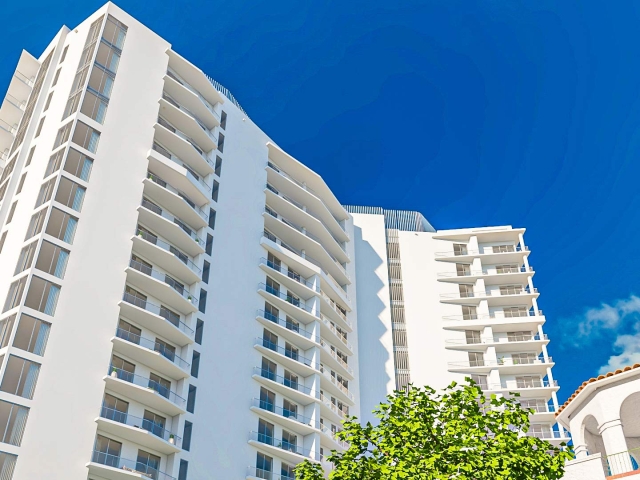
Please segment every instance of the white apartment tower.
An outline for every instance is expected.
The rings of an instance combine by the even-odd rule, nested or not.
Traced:
[[[229,92],[172,49],[172,45],[109,2],[74,29],[63,27],[39,58],[22,52],[0,111],[0,480],[44,478],[83,480],[259,478],[289,480],[296,464],[307,458],[329,468],[325,455],[346,446],[334,437],[345,415],[365,416],[388,393],[411,382],[440,386],[469,374],[491,392],[519,391],[540,412],[534,415],[539,434],[556,440],[548,407],[558,405],[545,338],[521,230],[506,228],[436,232],[420,214],[342,206],[322,178],[278,147],[249,118]]]

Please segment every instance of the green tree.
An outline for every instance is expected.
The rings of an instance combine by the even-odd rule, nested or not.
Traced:
[[[378,425],[361,426],[353,416],[343,423],[343,431],[337,434],[340,439],[350,443],[349,448],[342,452],[333,451],[326,459],[335,465],[329,479],[336,480],[419,479],[492,480],[559,479],[564,475],[564,462],[572,456],[569,452],[538,438],[522,435],[528,431],[530,410],[523,409],[516,399],[494,396],[487,398],[476,384],[467,378],[468,384],[460,385],[453,383],[440,394],[430,388],[411,387],[406,391],[397,391],[387,397],[387,403],[382,403],[374,412],[380,421]],[[319,464],[304,460],[295,470],[297,480],[323,480],[323,471]]]

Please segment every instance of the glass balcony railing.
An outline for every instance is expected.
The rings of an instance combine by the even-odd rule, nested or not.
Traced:
[[[346,311],[336,303],[336,302],[323,292],[320,293],[322,297],[329,305],[340,317],[343,321],[347,322],[347,318]]]
[[[157,152],[164,157],[172,161],[182,167],[186,169],[187,173],[187,177],[193,182],[198,184],[203,187],[208,191],[211,191],[211,187],[205,182],[203,178],[194,171],[185,163],[177,156],[170,151],[170,150],[156,142],[153,143],[152,149]]]
[[[198,146],[197,142],[185,133],[175,127],[169,122],[165,119],[161,117],[158,117],[158,123],[165,128],[190,144],[193,148],[200,156],[204,160],[211,166],[215,168],[214,164],[209,158],[207,154]]]
[[[460,315],[446,316],[442,316],[443,320],[450,321],[472,321],[476,320],[487,321],[497,320],[502,321],[510,321],[517,322],[521,319],[529,317],[543,316],[543,311],[538,309],[537,313],[533,310],[524,310],[515,312],[503,311],[498,311],[487,314],[481,314],[473,313]]]
[[[136,231],[136,236],[152,244],[157,246],[174,255],[200,277],[201,273],[201,269],[191,260],[189,256],[185,254],[169,243],[146,231],[138,229]]]
[[[320,398],[321,402],[330,409],[338,416],[343,419],[347,419],[348,415],[349,415],[348,410],[344,410],[340,408],[332,402],[330,398],[322,394],[321,393]]]
[[[173,98],[165,92],[163,92],[162,97],[163,99],[192,118],[200,127],[204,132],[213,142],[217,144],[217,140],[213,134],[196,115]]]
[[[204,245],[204,241],[198,237],[194,230],[181,220],[147,199],[143,198],[141,206],[154,213],[164,218],[177,225],[193,240],[200,245]]]
[[[353,351],[353,347],[350,342],[348,342],[346,338],[339,332],[330,320],[321,314],[320,318],[323,322],[336,336],[350,351]],[[351,322],[346,323],[351,326]]]
[[[176,195],[177,195],[195,211],[201,217],[206,221],[208,221],[209,216],[203,209],[199,207],[182,192],[171,185],[156,175],[150,172],[147,173],[147,178],[151,180],[156,184]]]
[[[193,305],[197,305],[198,301],[192,296],[186,287],[168,275],[158,271],[147,265],[131,259],[129,265],[131,268],[168,285],[183,298]]]
[[[111,377],[139,386],[147,388],[154,391],[159,395],[167,399],[171,402],[180,407],[184,407],[187,401],[168,387],[157,382],[147,377],[141,376],[117,367],[110,365],[108,372]]]
[[[320,430],[326,435],[343,448],[348,449],[350,445],[349,444],[349,443],[339,439],[336,435],[337,432],[332,431],[331,429],[324,425],[321,425]]]
[[[298,349],[290,349],[284,348],[275,343],[263,338],[255,338],[255,345],[263,347],[278,353],[290,359],[314,369],[319,370],[320,366],[319,362],[314,362],[310,359],[300,355]]]
[[[14,76],[21,81],[27,85],[27,86],[32,87],[34,86],[35,79],[31,78],[28,78],[27,76],[16,70],[14,73]]]
[[[271,286],[267,285],[261,282],[257,288],[264,290],[273,295],[281,299],[286,301],[286,302],[307,312],[314,316],[318,316],[318,314],[314,312],[312,307],[305,304],[305,302],[290,293],[285,293]]]
[[[326,378],[330,380],[332,384],[333,384],[352,401],[354,400],[354,397],[347,387],[345,387],[342,383],[338,381],[336,377],[333,376],[326,370],[322,371],[321,370],[322,375]]]
[[[314,428],[320,428],[320,422],[299,414],[297,410],[293,410],[278,406],[265,400],[254,398],[251,405],[266,411],[274,413],[280,416]]]
[[[183,322],[180,320],[180,316],[164,306],[158,306],[144,299],[124,291],[123,297],[123,301],[162,317],[166,319],[170,323],[193,339],[194,331]]]
[[[98,451],[94,451],[92,457],[92,462],[125,471],[131,473],[140,475],[143,478],[149,478],[153,480],[176,480],[175,478],[152,467],[145,463],[133,460],[121,458],[120,456]]]
[[[292,475],[280,474],[275,473],[270,470],[254,467],[247,467],[247,477],[253,477],[265,480],[295,480],[295,476],[292,472]]]
[[[301,328],[298,323],[294,323],[288,320],[279,318],[279,317],[269,312],[262,310],[258,310],[257,314],[262,317],[291,331],[301,335],[304,337],[316,342],[319,343],[321,337],[315,335],[311,332]]]
[[[254,367],[254,374],[275,382],[284,386],[300,392],[314,397],[319,399],[318,393],[313,393],[311,388],[305,386],[295,379],[283,377],[278,375],[274,372],[270,370],[259,367]]]
[[[321,339],[321,344],[325,351],[327,351],[345,370],[352,375],[353,375],[353,370],[347,363],[347,362],[340,357],[335,350],[332,350],[331,347],[322,340]]]
[[[5,100],[13,105],[17,108],[23,111],[25,110],[26,106],[26,102],[22,102],[13,96],[9,94],[6,94],[5,99]]]
[[[182,85],[196,95],[202,102],[207,109],[220,121],[220,117],[213,107],[198,91],[171,69],[167,69],[167,75]]]
[[[190,363],[176,355],[174,351],[155,341],[142,337],[141,336],[120,328],[117,328],[116,333],[116,337],[140,346],[154,352],[157,352],[165,358],[185,370],[188,370]]]
[[[310,449],[306,449],[296,443],[288,441],[284,439],[278,439],[271,435],[257,432],[250,432],[250,440],[256,441],[264,444],[273,446],[277,448],[309,458],[316,459],[317,455],[316,452]]]
[[[182,439],[165,428],[164,424],[160,424],[148,419],[137,417],[121,411],[103,406],[100,413],[100,417],[126,425],[145,430],[162,439],[180,448]]]
[[[315,286],[312,282],[306,279],[296,272],[282,266],[281,264],[270,261],[264,258],[261,258],[260,263],[266,265],[270,268],[279,272],[291,279],[299,283],[308,287],[317,292],[321,292],[319,286]]]

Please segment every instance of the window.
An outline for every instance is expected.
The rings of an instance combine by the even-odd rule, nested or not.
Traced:
[[[116,337],[123,339],[132,343],[139,344],[141,336],[141,329],[121,319],[119,319],[118,327],[116,333]]]
[[[0,442],[6,443],[17,446],[20,446],[29,413],[29,409],[12,403],[0,400]]]
[[[116,74],[119,63],[120,57],[119,49],[109,45],[105,42],[101,42],[98,48],[96,59],[96,63],[101,66],[105,68],[109,73]]]
[[[189,385],[187,404],[187,411],[190,413],[194,413],[195,408],[196,394],[197,388],[193,385]]]
[[[7,231],[4,231],[0,237],[0,253],[1,253],[6,239],[7,233]]]
[[[218,144],[218,152],[219,150],[222,154],[224,150],[224,144],[225,136],[220,132],[219,131],[217,146]]]
[[[267,410],[272,412],[275,411],[275,393],[272,392],[261,386],[260,393],[260,399],[259,404],[261,409]]]
[[[521,270],[520,269],[518,265],[497,265],[496,268],[496,273],[500,274],[511,273],[517,273]]]
[[[213,236],[209,234],[207,234],[205,249],[206,253],[210,256],[212,255],[212,250]]]
[[[520,285],[509,285],[505,286],[501,286],[499,287],[500,295],[515,295],[523,293],[523,287]]]
[[[196,323],[195,338],[195,342],[200,345],[202,345],[204,323],[201,319],[197,319]]]
[[[294,452],[297,452],[297,436],[294,434],[287,431],[283,429],[282,434],[282,449],[287,450]]]
[[[53,147],[54,149],[66,142],[69,138],[73,122],[71,121],[67,123],[67,124],[60,128],[57,134],[55,142]]]
[[[61,248],[47,241],[43,240],[35,267],[40,270],[63,279],[70,251]]]
[[[198,376],[199,368],[200,357],[200,353],[196,351],[193,351],[192,357],[191,370],[191,375],[195,378],[199,377]]]
[[[20,279],[13,282],[10,286],[3,310],[3,313],[19,305],[23,295],[25,286],[26,284],[27,276],[25,276]]]
[[[465,333],[466,343],[469,344],[477,344],[481,343],[481,338],[480,331],[470,330],[466,330]]]
[[[39,234],[41,232],[44,221],[46,214],[46,209],[43,209],[33,215],[30,221],[25,238],[27,240],[35,235]]]
[[[11,222],[15,212],[15,210],[17,206],[17,201],[12,204],[6,220],[5,225],[9,224]]]
[[[103,400],[102,408],[100,416],[121,423],[126,423],[129,403],[109,394],[105,393]]]
[[[454,255],[457,256],[466,255],[468,254],[467,247],[465,244],[453,244]]]
[[[145,476],[155,479],[158,478],[158,473],[160,465],[161,458],[143,450],[138,450],[137,461],[135,466],[136,470],[144,472]]]
[[[515,252],[515,246],[513,245],[499,245],[497,246],[493,246],[492,248],[492,252],[495,253],[504,253]]]
[[[115,75],[98,65],[94,65],[89,76],[89,82],[81,110],[82,113],[95,120],[99,123],[103,123],[112,89]]]
[[[78,219],[56,208],[52,208],[50,216],[45,232],[46,233],[63,241],[70,244],[73,243],[75,233],[78,221]]]
[[[504,317],[508,318],[519,317],[523,317],[528,316],[528,311],[527,307],[522,306],[518,306],[516,307],[504,307],[503,310]]]
[[[39,277],[33,276],[29,288],[26,298],[25,306],[39,311],[48,315],[54,316],[61,287]]]
[[[210,212],[208,221],[208,225],[213,231],[215,228],[216,212],[214,209],[210,208]]]
[[[85,181],[88,181],[93,165],[93,160],[85,155],[74,149],[70,148],[67,154],[67,157],[65,161],[64,170],[69,173]]]
[[[143,415],[142,428],[146,430],[159,437],[163,438],[165,433],[166,418],[152,412],[145,410]]]
[[[56,72],[52,83],[52,87],[56,85],[58,81],[61,70],[61,68],[59,68]]]
[[[175,360],[176,356],[175,352],[176,348],[163,340],[159,338],[156,338],[154,346],[154,350],[158,352],[163,356],[173,362]]]
[[[468,352],[469,366],[472,367],[484,366],[484,357],[482,352]]]
[[[288,342],[285,342],[285,356],[294,360],[298,361],[299,359],[299,349]]]
[[[531,409],[537,413],[544,413],[550,411],[549,406],[546,401],[547,400],[541,399],[520,399],[519,402],[521,406],[525,409]]]
[[[46,117],[43,117],[41,118],[35,133],[34,138],[37,138],[40,134],[42,130],[44,122]]]
[[[98,434],[97,434],[92,458],[92,462],[98,463],[116,468],[120,467],[120,456],[122,447],[121,443]]]
[[[471,284],[460,284],[459,287],[460,298],[469,298],[474,297],[473,285]]]
[[[205,260],[203,264],[202,275],[202,280],[204,283],[208,283],[209,279],[210,267],[210,263]]]
[[[257,440],[262,443],[273,445],[274,441],[274,425],[262,419],[259,419],[258,432],[258,436]]]
[[[542,381],[540,377],[526,376],[518,376],[516,378],[517,388],[527,388],[542,387]]]
[[[48,109],[50,105],[52,99],[53,93],[52,91],[48,96],[44,107],[43,112],[46,112]]]
[[[164,397],[169,398],[171,389],[171,383],[169,380],[165,379],[154,373],[150,373],[148,386]]]
[[[37,245],[37,241],[36,241],[24,247],[21,251],[15,271],[14,270],[14,275],[16,275],[29,268],[30,268],[33,261],[34,255]]]
[[[4,348],[8,345],[15,321],[16,316],[15,314],[1,320],[0,321],[0,348]]]
[[[456,264],[456,270],[457,276],[467,276],[471,275],[471,265],[467,264]]]
[[[59,62],[60,64],[64,62],[68,49],[68,44],[64,49],[61,56],[60,62]],[[60,71],[59,69],[58,72]]]
[[[50,200],[52,196],[55,185],[56,179],[52,177],[52,179],[44,183],[40,188],[36,203],[34,208],[37,208]]]
[[[117,375],[117,378],[128,382],[133,382],[135,369],[135,365],[134,364],[114,355],[112,355],[111,363],[110,368],[111,372],[116,371]]]
[[[179,471],[178,480],[187,480],[188,467],[188,463],[186,460],[182,459],[180,461],[179,467]]]
[[[475,375],[473,374],[468,376],[471,378],[484,392],[484,390],[488,390],[488,376],[486,375]]]
[[[216,156],[215,166],[214,168],[214,172],[219,178],[221,175],[221,171],[222,159],[220,156]]]
[[[271,479],[272,477],[273,459],[265,454],[258,452],[256,460],[256,472],[255,477],[263,479]]]
[[[225,111],[221,111],[220,119],[220,128],[225,129],[226,129],[226,127],[227,115]]]
[[[266,302],[265,303],[265,311],[264,311],[266,319],[276,323],[279,323],[279,310],[274,306]]]
[[[295,466],[290,465],[286,463],[282,462],[281,465],[281,480],[294,480],[295,478],[295,471],[294,473]]]
[[[207,292],[205,290],[201,289],[200,291],[198,307],[200,312],[205,313],[206,307],[207,296]]]
[[[64,149],[60,149],[50,157],[44,176],[44,179],[53,173],[57,172],[60,168],[64,154]]]
[[[279,296],[280,292],[280,284],[269,277],[267,277],[266,280],[266,291],[276,296]]]
[[[514,365],[525,364],[532,364],[538,359],[536,353],[513,353],[511,356]]]
[[[284,385],[293,389],[297,390],[298,388],[298,376],[295,374],[285,369],[284,374]]]
[[[474,320],[478,318],[477,315],[477,307],[473,306],[462,306],[462,314],[463,320]]]
[[[0,390],[4,392],[20,396],[32,400],[40,369],[40,364],[30,361],[14,355],[10,355],[7,364],[2,381],[0,385]]]
[[[533,339],[533,336],[531,332],[525,331],[519,331],[515,332],[508,332],[507,335],[508,342],[514,342],[529,341]]]
[[[73,143],[93,153],[95,153],[97,149],[100,137],[100,133],[87,125],[81,122],[77,122],[72,139]]]
[[[189,451],[190,449],[191,438],[192,434],[192,429],[193,425],[190,421],[185,421],[184,429],[183,431],[183,435],[182,446],[183,450]]]
[[[24,183],[26,179],[27,173],[24,173],[21,177],[17,188],[16,195],[20,193],[21,193]]]
[[[212,198],[216,203],[218,200],[218,196],[220,183],[215,180],[213,181],[212,194]]]
[[[283,416],[289,418],[297,418],[298,406],[295,404],[286,399],[283,399]]]
[[[15,455],[0,451],[0,478],[8,480],[12,479],[15,466],[17,460],[17,456]]]
[[[15,347],[43,357],[52,324],[23,313],[20,317],[19,323],[13,343],[14,348]]]
[[[273,362],[262,356],[261,376],[268,379],[275,381],[276,379],[277,365]]]
[[[263,341],[262,343],[264,347],[277,352],[278,346],[278,336],[266,329],[263,329]]]

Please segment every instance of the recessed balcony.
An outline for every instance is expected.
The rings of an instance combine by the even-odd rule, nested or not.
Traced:
[[[141,479],[146,480],[150,479],[155,480],[176,480],[175,478],[158,470],[154,469],[143,463],[134,460],[122,458],[118,456],[94,450],[91,461],[86,464],[90,475],[94,476],[101,479],[112,480],[126,480]]]
[[[126,270],[127,276],[127,283],[135,287],[138,287],[152,296],[159,299],[170,308],[186,315],[197,311],[197,300],[193,297],[188,288],[178,282],[168,275],[137,261],[131,260],[129,266]]]
[[[302,318],[304,323],[308,323],[317,320],[318,316],[314,311],[311,305],[308,305],[303,301],[274,288],[262,283],[258,285],[258,292],[266,299],[278,308],[289,314],[295,318]]]
[[[303,405],[307,405],[315,401],[319,396],[318,392],[313,392],[311,388],[307,387],[299,381],[294,381],[276,374],[260,367],[254,367],[254,371],[252,377],[270,389],[275,391],[292,400]]]
[[[134,361],[144,364],[152,369],[173,379],[178,380],[189,377],[190,373],[189,368],[190,364],[160,343],[151,339],[145,338],[128,331],[118,328],[115,336],[110,339],[114,346],[114,351],[120,352]]]
[[[195,231],[184,222],[156,204],[144,198],[141,205],[138,209],[140,222],[159,234],[169,242],[192,257],[199,255],[205,252],[204,246],[205,242],[199,237]]]
[[[532,267],[526,267],[502,266],[497,268],[493,268],[489,267],[484,270],[472,270],[468,268],[460,268],[454,272],[441,272],[437,274],[438,281],[449,283],[472,283],[483,277],[485,285],[495,285],[507,283],[521,284],[525,284],[528,278],[533,276],[535,272]]]
[[[143,376],[134,374],[127,371],[110,366],[109,373],[102,378],[106,383],[106,388],[111,391],[148,406],[166,414],[173,416],[186,413],[186,400],[180,396],[175,392],[151,379]]]
[[[153,148],[148,151],[147,158],[149,162],[149,170],[156,172],[162,178],[164,178],[177,189],[182,191],[196,203],[202,206],[211,200],[211,186],[205,182],[204,178],[179,158],[171,153],[169,150],[156,142],[154,142]]]
[[[262,310],[258,310],[256,319],[262,324],[272,330],[279,336],[295,344],[299,345],[302,349],[307,350],[316,346],[320,341],[320,337],[315,335],[310,331],[305,329],[306,325],[292,322],[281,318],[271,313]]]
[[[143,230],[137,229],[136,235],[132,236],[133,247],[133,251],[139,254],[160,267],[178,279],[190,284],[201,281],[202,270],[194,263],[190,257],[172,245],[147,230]]]
[[[126,318],[150,330],[155,332],[172,343],[182,347],[186,345],[194,342],[194,331],[182,321],[180,316],[169,310],[163,306],[155,305],[150,302],[134,296],[126,292],[123,295],[123,300],[119,303],[121,315]]]
[[[154,140],[168,149],[175,156],[195,171],[199,176],[204,177],[213,173],[215,169],[215,165],[193,140],[163,119],[159,117],[158,122],[154,126],[155,133]]]
[[[266,339],[260,338],[256,338],[254,342],[254,347],[261,353],[277,362],[289,370],[302,376],[309,376],[319,371],[320,365],[312,360],[301,355],[298,350],[286,349]]]
[[[298,434],[303,435],[313,434],[320,426],[320,422],[299,414],[297,411],[293,411],[257,398],[253,398],[251,409],[252,410],[272,422],[277,423]]]
[[[320,376],[323,390],[331,394],[342,401],[352,406],[355,405],[354,397],[352,393],[333,376],[325,369],[322,371]]]
[[[174,127],[181,132],[188,136],[191,141],[195,142],[198,148],[205,153],[211,152],[217,148],[217,140],[204,124],[199,121],[192,112],[181,106],[176,100],[172,98],[164,92],[159,100],[160,108],[160,116],[168,121]]]
[[[354,352],[352,344],[338,331],[336,327],[328,318],[321,314],[320,318],[322,322],[321,325],[321,331],[322,337],[326,338],[332,341],[335,345],[339,345],[342,349],[346,349],[349,354],[353,355]],[[353,330],[349,327],[348,331],[350,332]]]
[[[301,445],[289,442],[283,439],[278,439],[272,436],[256,432],[250,432],[249,443],[256,447],[280,458],[288,462],[296,464],[306,459],[317,462],[317,455],[315,451],[303,448]]]
[[[9,125],[19,125],[23,115],[26,104],[26,102],[21,102],[16,98],[9,94],[7,94],[4,99],[0,108],[0,121],[2,121]]]
[[[197,230],[208,226],[208,214],[185,194],[154,173],[148,171],[147,176],[143,182],[144,186],[144,194],[157,204],[166,206],[171,211],[178,217],[184,220],[185,224],[193,226]]]
[[[533,413],[529,416],[533,422],[548,422],[550,423],[555,421],[555,415],[556,411],[555,406],[551,403],[545,403],[544,405],[524,406],[522,408],[533,410]]]
[[[98,425],[98,429],[103,432],[117,437],[126,439],[135,443],[141,446],[149,448],[163,454],[168,455],[179,452],[181,448],[182,439],[161,425],[147,419],[133,416],[125,412],[109,408],[103,406],[99,416],[95,420]]]
[[[207,128],[212,129],[220,125],[220,117],[211,104],[174,71],[168,69],[164,79],[164,91],[181,105],[182,105],[203,123]]]

